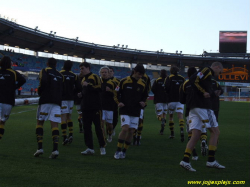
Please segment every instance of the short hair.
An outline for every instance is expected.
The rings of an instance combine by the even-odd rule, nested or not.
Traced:
[[[90,63],[86,62],[84,62],[80,64],[79,67],[85,66],[83,67],[88,68],[90,69]]]
[[[217,62],[213,62],[211,66],[211,67],[220,66],[218,67],[223,68],[223,66],[221,62],[215,61]]]
[[[1,69],[4,70],[11,68],[11,60],[9,56],[5,56],[1,59],[0,63]]]
[[[47,62],[48,62],[48,66],[51,67],[56,67],[57,61],[55,58],[49,58]]]
[[[69,60],[65,61],[64,64],[63,69],[67,71],[70,71],[73,65],[73,62]]]
[[[109,67],[105,66],[104,66],[102,67],[101,67],[99,71],[99,75],[101,75],[101,70],[103,69],[107,69],[109,73]]]
[[[114,68],[112,67],[107,67],[112,70],[113,70],[114,73]]]
[[[170,71],[171,74],[177,74],[179,72],[179,68],[176,66],[171,66]]]
[[[189,67],[188,72],[187,70],[188,77],[190,77],[195,73],[197,72],[196,68],[194,67]]]
[[[134,69],[135,72],[140,72],[138,73],[144,74],[145,73],[145,69],[143,65],[141,64],[137,64]]]
[[[164,69],[163,68],[160,72],[160,77],[165,78],[167,77],[167,71]]]

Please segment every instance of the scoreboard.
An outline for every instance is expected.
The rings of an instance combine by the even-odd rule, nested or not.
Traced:
[[[219,34],[219,52],[222,53],[246,53],[247,45],[247,31],[220,31]]]

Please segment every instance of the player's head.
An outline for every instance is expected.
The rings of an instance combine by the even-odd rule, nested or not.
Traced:
[[[133,71],[133,75],[132,75],[135,79],[139,80],[145,73],[145,69],[143,65],[141,64],[137,64],[134,69]]]
[[[195,67],[189,67],[188,71],[187,72],[189,79],[194,73],[198,72],[197,71]]]
[[[10,57],[6,56],[5,56],[1,59],[0,64],[2,70],[10,69],[11,67],[11,61]]]
[[[217,76],[223,72],[223,66],[221,62],[213,62],[211,66],[211,68],[214,72],[214,76]]]
[[[56,59],[54,58],[49,58],[47,62],[47,66],[53,68],[55,68],[57,63]]]
[[[114,77],[114,68],[113,67],[109,67],[109,75],[111,78]]]
[[[106,66],[105,66],[101,68],[99,72],[100,75],[102,79],[108,79],[109,77],[109,68]]]
[[[178,74],[179,70],[180,69],[176,66],[171,66],[170,71],[171,74],[176,74],[174,75]]]
[[[80,71],[80,73],[84,75],[84,76],[88,74],[89,72],[90,74],[90,63],[86,62],[84,62],[79,65]]]
[[[160,72],[160,77],[165,78],[167,77],[167,71],[164,69],[163,68]]]
[[[65,61],[64,64],[63,69],[67,71],[70,71],[73,65],[73,62],[69,60]]]

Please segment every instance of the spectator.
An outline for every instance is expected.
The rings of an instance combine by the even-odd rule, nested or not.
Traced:
[[[35,87],[34,94],[35,96],[36,94],[38,89],[36,88]]]
[[[21,95],[21,92],[23,88],[21,87],[19,87],[18,91],[18,95]]]
[[[33,95],[34,89],[32,87],[30,91],[31,93],[31,95]]]

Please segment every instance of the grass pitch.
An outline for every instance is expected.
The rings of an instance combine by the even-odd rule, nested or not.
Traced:
[[[202,186],[202,181],[241,181],[245,181],[245,184],[231,185],[226,186],[250,186],[250,104],[237,102],[221,102],[221,108],[219,116],[219,124],[221,132],[216,158],[221,164],[227,167],[223,170],[208,168],[205,165],[207,158],[200,155],[200,145],[197,144],[197,151],[199,155],[199,160],[190,162],[197,172],[189,172],[181,168],[179,164],[182,158],[185,149],[186,143],[181,143],[179,135],[178,121],[175,117],[175,130],[176,138],[172,140],[168,139],[169,135],[168,125],[164,131],[165,135],[159,135],[160,123],[156,118],[152,101],[150,101],[148,106],[145,110],[144,128],[142,134],[141,146],[130,146],[127,152],[126,159],[122,160],[115,160],[113,156],[116,150],[117,141],[117,137],[120,130],[120,123],[116,129],[116,135],[111,143],[108,143],[106,148],[107,154],[101,157],[93,127],[95,150],[94,156],[84,156],[79,153],[87,148],[84,144],[83,134],[79,133],[76,110],[73,112],[74,132],[74,139],[72,145],[62,146],[62,138],[60,139],[59,150],[60,154],[57,159],[49,159],[52,149],[52,142],[50,126],[49,122],[45,122],[44,129],[44,154],[38,158],[32,157],[37,148],[35,131],[36,125],[36,111],[37,105],[21,106],[14,107],[9,120],[7,121],[3,138],[0,142],[0,187],[70,187],[134,187],[171,187],[190,186],[187,181],[201,181],[201,184],[192,184],[195,186]],[[214,183],[209,186],[217,186]]]

